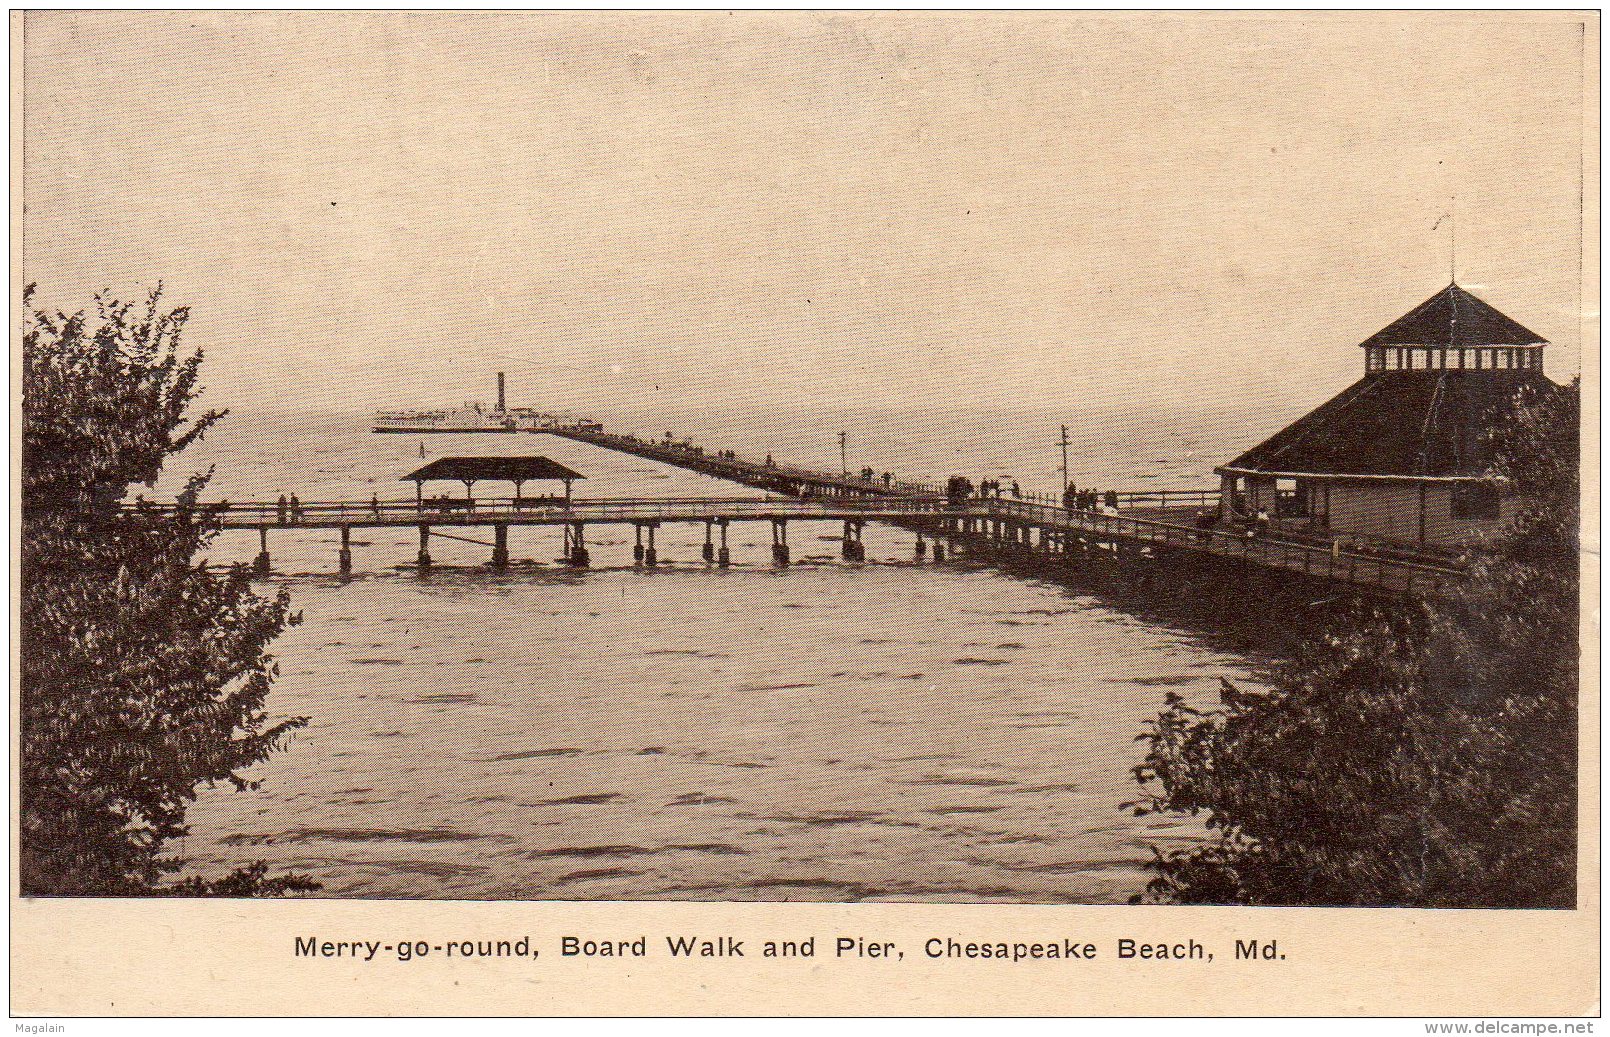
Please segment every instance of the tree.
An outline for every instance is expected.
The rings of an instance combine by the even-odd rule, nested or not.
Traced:
[[[295,617],[284,591],[271,601],[253,593],[242,566],[216,575],[197,556],[218,530],[218,508],[197,503],[211,472],[190,476],[172,514],[141,502],[126,510],[123,500],[133,484],[154,485],[165,464],[225,416],[217,410],[189,419],[203,354],[180,348],[187,309],[160,310],[160,287],[141,308],[98,297],[95,317],[34,309],[31,286],[24,294],[22,475],[20,885],[27,895],[270,894],[313,887],[297,877],[267,878],[257,864],[219,881],[162,884],[182,863],[163,853],[166,842],[185,833],[184,814],[202,785],[227,781],[239,789],[256,787],[239,773],[280,748],[305,717],[270,724],[263,708],[275,669],[266,647]]]
[[[1552,391],[1524,390],[1492,474],[1528,503],[1502,536],[1469,552],[1467,585],[1450,599],[1393,609],[1359,607],[1299,650],[1275,675],[1270,693],[1249,693],[1223,681],[1220,709],[1199,712],[1175,694],[1142,738],[1149,750],[1135,776],[1154,793],[1136,806],[1138,813],[1204,814],[1215,837],[1205,845],[1155,856],[1155,876],[1141,899],[1164,902],[1502,907],[1569,907],[1575,904],[1577,778],[1579,443],[1580,391],[1575,383]]]

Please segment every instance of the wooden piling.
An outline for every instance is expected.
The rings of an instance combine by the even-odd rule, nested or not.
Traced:
[[[773,519],[771,524],[773,537],[772,550],[774,566],[785,567],[790,563],[790,554],[787,542],[787,527],[786,520],[780,519]]]
[[[571,524],[569,538],[570,548],[567,561],[573,566],[579,568],[586,568],[590,563],[590,554],[586,546],[585,537],[585,524],[581,522]]]

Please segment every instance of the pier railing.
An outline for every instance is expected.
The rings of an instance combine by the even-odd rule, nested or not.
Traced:
[[[1170,508],[1181,507],[1216,508],[1219,501],[1219,491],[1214,489],[1159,490],[1113,490],[1119,508]],[[1058,507],[1062,506],[1062,496],[1035,492],[1025,494],[1020,498],[999,498],[1005,500],[1020,500],[1031,503]],[[1105,500],[1107,491],[1097,491],[1099,499]]]
[[[1436,594],[1463,578],[1463,573],[1455,567],[1341,550],[1337,543],[1326,547],[1217,529],[1203,529],[1152,520],[1010,500],[988,500],[979,510],[980,517],[1005,518],[1055,530],[1090,534],[1098,538],[1120,539],[1204,552],[1332,580],[1408,594]]]
[[[939,499],[895,497],[875,498],[838,497],[806,500],[783,496],[764,498],[591,498],[566,501],[562,498],[427,498],[422,501],[308,501],[294,507],[273,502],[212,502],[197,507],[216,511],[223,528],[373,526],[396,525],[482,525],[500,522],[519,524],[555,524],[568,522],[639,521],[689,521],[755,518],[827,518],[881,515],[934,514],[954,509]],[[159,514],[173,515],[176,507],[147,505]],[[136,514],[140,506],[131,504],[124,511]]]

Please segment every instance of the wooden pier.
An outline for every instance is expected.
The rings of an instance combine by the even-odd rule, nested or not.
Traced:
[[[662,523],[704,524],[703,560],[724,566],[731,563],[726,530],[732,522],[755,521],[772,525],[772,564],[789,565],[788,523],[802,521],[826,521],[843,523],[842,552],[849,561],[865,558],[860,535],[866,522],[887,522],[918,533],[918,555],[940,561],[958,549],[1006,552],[1052,564],[1076,566],[1095,560],[1142,564],[1184,552],[1345,586],[1367,594],[1390,596],[1435,595],[1463,579],[1458,568],[1413,559],[1386,556],[1127,515],[1078,510],[1027,501],[990,498],[954,501],[926,492],[858,492],[839,477],[804,478],[793,469],[784,478],[806,483],[810,497],[556,500],[536,506],[523,499],[491,498],[469,501],[313,502],[286,509],[271,501],[214,505],[221,528],[259,531],[257,570],[270,572],[269,533],[274,530],[340,529],[342,537],[337,563],[344,574],[352,569],[351,531],[355,529],[415,528],[419,535],[418,566],[429,568],[432,536],[491,546],[491,566],[509,565],[508,531],[511,526],[562,526],[565,530],[564,560],[581,567],[590,563],[587,526],[614,524],[635,526],[634,561],[652,566],[658,562],[655,532]],[[469,528],[489,529],[491,543],[462,535]]]
[[[1339,584],[1367,594],[1392,597],[1436,595],[1462,581],[1464,573],[1442,556],[1343,547],[1339,544],[1247,534],[1245,530],[1196,528],[1193,518],[1198,509],[1218,509],[1218,492],[1213,490],[1117,492],[1119,514],[1067,508],[1043,499],[971,498],[960,504],[946,503],[939,525],[919,527],[899,518],[891,520],[911,528],[937,529],[959,538],[978,538],[996,549],[1006,544],[1025,551],[1036,536],[1056,552],[1078,556],[1094,549],[1115,557],[1153,557],[1171,552],[1189,552]],[[946,501],[944,488],[931,484],[863,479],[715,454],[680,445],[651,442],[595,429],[555,428],[543,432],[780,493],[832,499],[846,497]]]
[[[935,485],[892,480],[887,483],[880,479],[865,480],[851,475],[826,473],[785,465],[725,456],[691,447],[650,442],[636,437],[610,433],[595,429],[556,427],[534,431],[633,455],[769,491],[792,496],[914,498],[923,499],[944,498],[944,488]]]
[[[867,521],[898,521],[937,529],[939,521],[971,514],[940,499],[909,497],[864,498],[846,497],[818,500],[787,498],[672,498],[567,500],[560,498],[419,499],[414,501],[222,502],[197,505],[191,512],[206,510],[223,530],[257,530],[260,549],[253,566],[261,574],[271,572],[270,531],[336,529],[342,533],[337,565],[341,573],[352,572],[352,530],[411,528],[419,532],[418,566],[428,568],[432,563],[430,548],[433,536],[492,547],[491,564],[499,568],[509,565],[508,530],[515,526],[564,526],[566,562],[579,567],[590,563],[586,528],[597,525],[635,526],[634,560],[653,567],[657,562],[656,530],[663,524],[703,524],[705,531],[704,560],[723,566],[731,564],[726,530],[732,522],[757,521],[772,525],[772,563],[786,566],[790,560],[787,523],[798,521],[842,522],[844,557],[853,560],[865,559],[860,534]],[[174,515],[177,507],[145,504],[125,508],[127,515],[139,514],[141,507],[168,518]],[[491,543],[462,535],[468,529],[490,530]],[[944,560],[943,547],[935,544],[935,560]]]

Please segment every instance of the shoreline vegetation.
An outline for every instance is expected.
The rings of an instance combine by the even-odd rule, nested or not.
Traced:
[[[179,495],[177,514],[121,511],[121,502],[134,484],[153,485],[166,463],[204,435],[226,412],[187,416],[199,395],[200,351],[187,353],[180,344],[188,309],[162,310],[160,285],[141,306],[98,296],[92,313],[52,313],[34,308],[32,287],[24,291],[21,585],[20,890],[26,896],[269,896],[314,890],[317,884],[296,875],[269,876],[264,862],[252,862],[217,880],[176,877],[184,862],[164,852],[168,843],[186,833],[185,814],[201,786],[226,782],[242,790],[256,787],[241,772],[284,748],[306,717],[270,723],[263,705],[277,670],[266,648],[286,627],[299,621],[284,592],[269,600],[252,592],[244,566],[213,574],[195,559],[217,532],[217,512],[197,502],[211,473],[191,475]]]
[[[1575,904],[1580,386],[1573,384],[1526,401],[1495,474],[1532,503],[1509,531],[1467,554],[1471,584],[1453,599],[1393,606],[1328,604],[1287,631],[1269,692],[1248,692],[1222,681],[1220,709],[1197,710],[1172,691],[1145,732],[1136,814],[1206,815],[1210,841],[1155,856],[1139,903],[1569,908]],[[273,896],[318,889],[302,875],[271,876],[260,860],[213,881],[177,876],[184,863],[163,848],[186,831],[184,814],[203,785],[256,786],[242,772],[287,747],[306,717],[271,723],[264,703],[277,671],[267,647],[299,618],[283,589],[271,600],[253,592],[245,566],[209,570],[197,557],[217,533],[217,513],[198,501],[211,472],[191,476],[179,493],[177,515],[119,509],[136,483],[154,487],[165,465],[225,417],[212,409],[192,419],[202,355],[180,347],[187,309],[162,310],[159,287],[139,306],[98,298],[92,316],[38,311],[25,291],[22,495],[21,889],[25,895]],[[1207,611],[1270,614],[1253,603]]]

